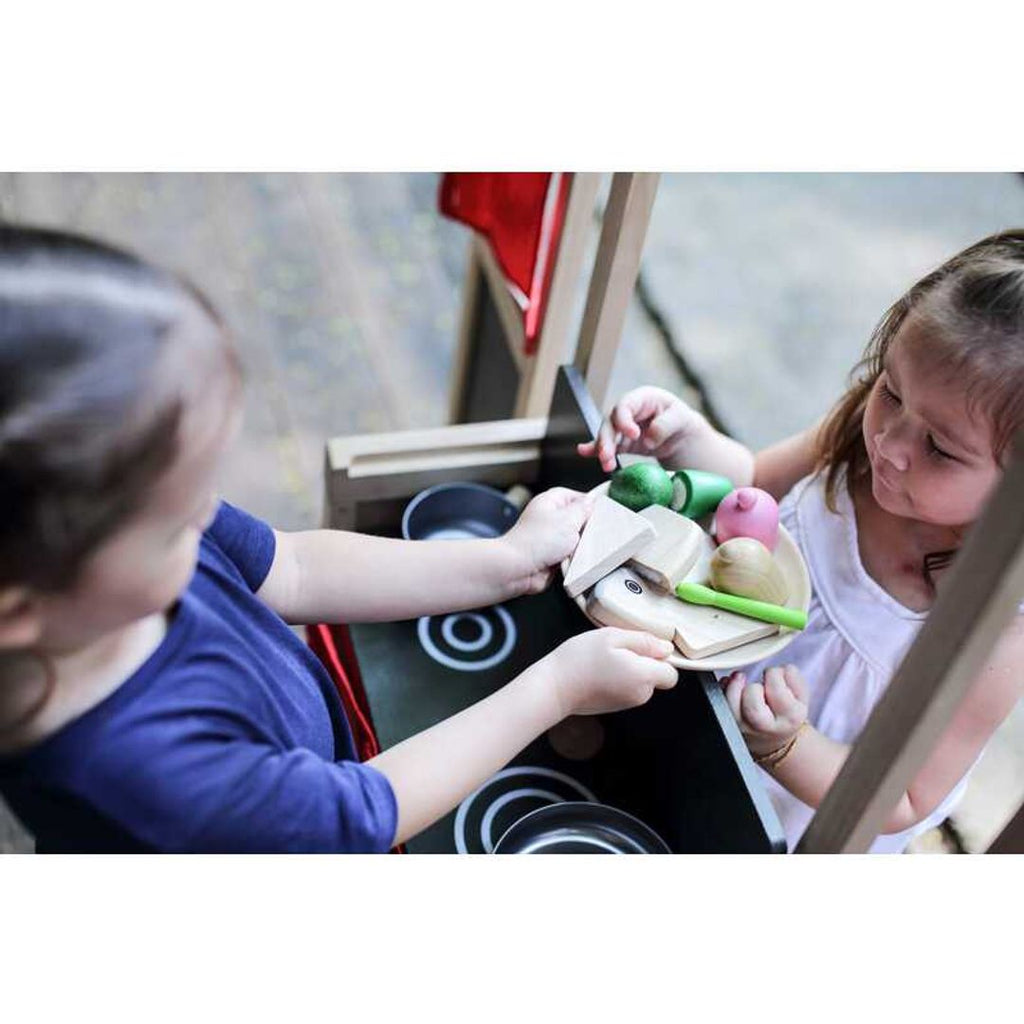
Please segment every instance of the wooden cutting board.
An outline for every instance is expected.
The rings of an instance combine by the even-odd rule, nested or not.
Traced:
[[[621,567],[601,579],[594,587],[587,600],[587,612],[592,618],[605,625],[645,630],[673,642],[689,658],[703,658],[779,633],[779,626],[721,610],[689,604],[658,588],[629,567]]]

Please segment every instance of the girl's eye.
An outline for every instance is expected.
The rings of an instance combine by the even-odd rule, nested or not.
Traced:
[[[887,384],[883,381],[881,385],[881,389],[883,397],[885,400],[897,406],[901,404],[898,396],[889,388]]]
[[[935,443],[933,437],[929,434],[927,437],[927,446],[929,455],[938,459],[943,460],[957,461],[955,457],[938,447]]]

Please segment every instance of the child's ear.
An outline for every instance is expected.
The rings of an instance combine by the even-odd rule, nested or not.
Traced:
[[[42,631],[42,619],[40,614],[39,603],[31,591],[26,587],[9,586],[0,589],[0,648],[20,648],[30,646],[37,641]]]

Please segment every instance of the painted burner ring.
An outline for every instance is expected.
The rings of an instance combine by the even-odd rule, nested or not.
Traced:
[[[477,672],[491,669],[506,660],[514,648],[517,640],[517,630],[513,618],[503,606],[498,605],[476,612],[460,612],[443,616],[423,616],[417,622],[417,636],[424,651],[431,659],[445,667],[462,672]],[[459,626],[468,623],[476,629],[476,635],[470,639],[459,636],[456,631]],[[495,636],[499,641],[495,647]]]
[[[457,853],[480,852],[491,853],[497,840],[513,822],[539,807],[570,801],[598,802],[594,793],[576,779],[550,768],[535,766],[515,766],[499,771],[465,799],[457,810],[454,826],[454,839]]]

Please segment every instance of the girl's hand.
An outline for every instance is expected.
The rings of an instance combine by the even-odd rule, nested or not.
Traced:
[[[670,689],[677,681],[677,670],[665,660],[675,650],[672,643],[643,632],[607,627],[580,634],[567,640],[537,664],[551,670],[557,690],[562,716],[605,713],[641,705],[651,698],[654,689]]]
[[[548,586],[559,563],[574,552],[583,526],[590,514],[594,501],[587,495],[566,488],[556,487],[537,495],[526,505],[515,525],[501,539],[513,553],[511,586],[514,594],[532,594],[541,592]]]
[[[650,386],[643,386],[630,391],[621,397],[609,415],[603,420],[595,441],[578,444],[578,453],[585,457],[596,456],[606,472],[614,471],[616,452],[639,453],[651,456],[678,469],[685,465],[688,442],[709,429],[705,417],[667,390]]]
[[[762,683],[748,684],[744,672],[734,672],[723,680],[726,699],[752,754],[756,756],[767,754],[782,747],[797,731],[806,720],[808,715],[807,688],[802,676],[794,665],[767,668]]]

